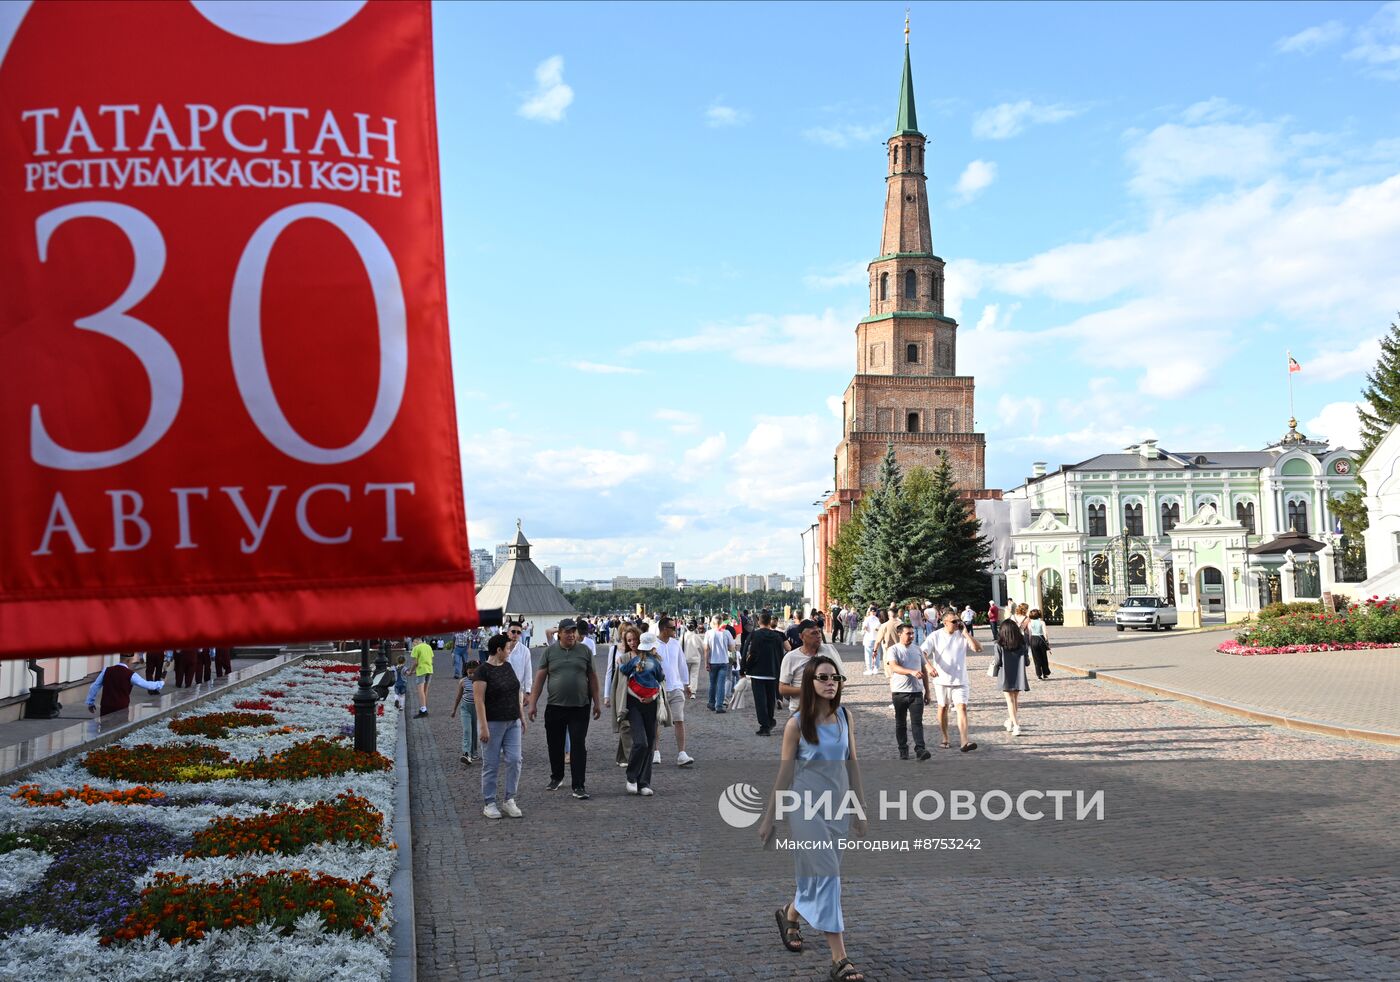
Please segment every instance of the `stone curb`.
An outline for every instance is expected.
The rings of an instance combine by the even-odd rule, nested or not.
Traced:
[[[1114,673],[1076,667],[1051,660],[1050,664],[1059,670],[1080,677],[1108,682],[1117,686],[1186,702],[1249,719],[1253,721],[1326,736],[1372,742],[1400,748],[1400,733],[1368,730],[1299,717],[1292,717],[1172,688],[1167,686],[1125,678]]]
[[[407,713],[403,710],[398,714],[397,735],[395,750],[395,814],[392,833],[397,847],[397,866],[390,879],[390,890],[393,898],[394,920],[391,930],[393,951],[390,957],[390,982],[417,982],[417,960],[413,876],[413,855],[409,765],[406,727]]]
[[[25,778],[36,772],[65,762],[98,747],[104,746],[122,738],[145,726],[179,714],[256,682],[260,682],[270,675],[309,656],[326,656],[324,651],[301,651],[276,657],[251,667],[238,670],[238,679],[185,700],[162,707],[138,720],[126,722],[103,731],[80,743],[27,762],[0,774],[0,782],[5,784]]]

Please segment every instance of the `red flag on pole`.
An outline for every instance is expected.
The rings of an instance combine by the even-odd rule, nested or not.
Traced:
[[[1288,357],[1288,371],[1290,374],[1294,373],[1301,372],[1301,366],[1290,354]]]
[[[445,302],[429,3],[207,4],[103,1],[11,5],[0,25],[0,348],[0,462],[0,657],[229,642],[375,636],[466,626],[477,620],[459,468]]]

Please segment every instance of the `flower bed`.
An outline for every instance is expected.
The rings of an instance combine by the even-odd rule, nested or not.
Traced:
[[[1339,611],[1324,610],[1318,605],[1303,603],[1272,605],[1261,612],[1259,621],[1239,632],[1234,641],[1221,644],[1217,650],[1232,654],[1261,654],[1368,649],[1400,645],[1400,602],[1393,598],[1372,597],[1364,603],[1348,605]]]
[[[266,699],[255,699],[238,701],[233,704],[235,709],[246,710],[273,711],[276,707]],[[279,692],[279,696],[284,694]]]
[[[171,980],[204,977],[272,979],[303,975],[310,964],[322,978],[388,979],[391,908],[386,886],[398,860],[389,836],[394,806],[392,761],[397,719],[392,714],[378,724],[378,753],[360,755],[340,733],[353,680],[338,666],[305,661],[278,672],[255,700],[244,693],[236,701],[263,703],[238,713],[234,693],[208,703],[208,713],[141,729],[137,734],[31,776],[25,785],[0,788],[0,935],[6,973],[33,982],[80,976]],[[289,705],[273,704],[264,697],[295,693]]]
[[[221,739],[227,736],[229,730],[236,728],[270,726],[276,724],[276,717],[267,712],[226,712],[176,718],[168,724],[171,731],[184,736],[196,735],[214,739]]]
[[[332,802],[318,802],[307,808],[285,807],[251,818],[217,818],[194,836],[194,846],[185,856],[230,856],[248,853],[295,855],[302,853],[309,845],[327,842],[353,842],[378,846],[382,841],[383,816],[363,798],[347,792]]]

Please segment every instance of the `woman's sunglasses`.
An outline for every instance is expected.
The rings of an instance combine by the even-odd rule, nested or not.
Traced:
[[[843,683],[846,679],[845,675],[824,673],[817,673],[813,675],[814,681],[823,683],[832,682]]]

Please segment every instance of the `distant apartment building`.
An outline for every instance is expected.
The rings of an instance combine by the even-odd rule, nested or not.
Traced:
[[[662,562],[660,565],[660,576],[664,587],[668,589],[675,589],[677,586],[677,580],[674,562]]]
[[[661,588],[663,584],[661,577],[641,577],[617,576],[612,579],[612,590],[631,590],[653,588]]]
[[[470,555],[474,576],[478,585],[483,585],[494,573],[496,567],[490,552],[484,548],[472,549]]]
[[[495,546],[495,555],[494,560],[495,568],[499,568],[504,565],[507,560],[509,547],[508,543],[500,543]]]
[[[575,593],[584,590],[609,591],[613,589],[611,581],[602,580],[573,579],[575,580],[563,580],[558,588],[565,593]]]
[[[556,565],[547,565],[542,568],[542,573],[556,588],[560,588],[562,584],[561,568]]]
[[[784,589],[782,585],[785,578],[781,573],[770,573],[766,579],[766,589],[770,591],[778,591]]]

